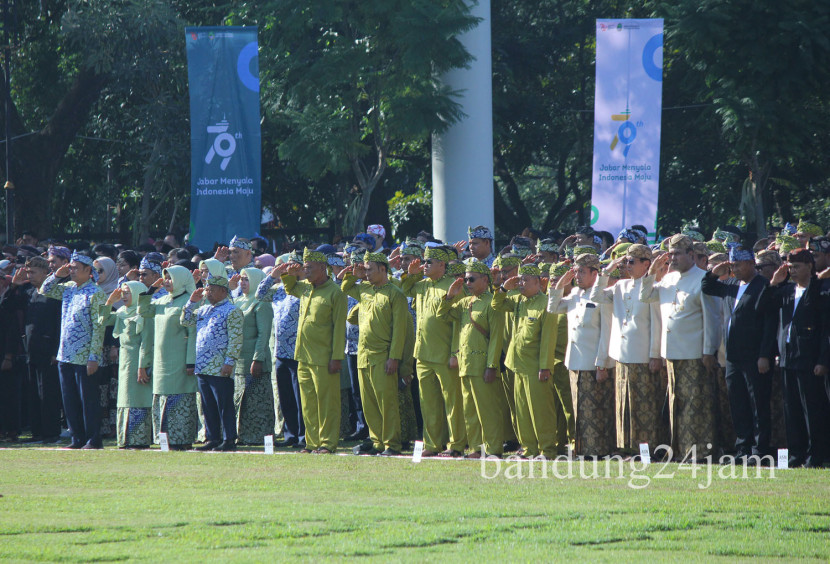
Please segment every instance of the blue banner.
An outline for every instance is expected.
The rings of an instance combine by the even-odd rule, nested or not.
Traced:
[[[655,237],[659,186],[660,144],[661,139],[663,19],[624,19],[620,20],[596,20],[596,71],[594,144],[592,186],[592,225],[595,229],[609,231],[615,236],[623,229],[636,224],[647,228],[650,241]]]
[[[186,27],[186,35],[191,121],[191,207],[190,242],[207,251],[216,243],[227,245],[233,236],[252,237],[259,231],[261,215],[261,149],[257,27]]]

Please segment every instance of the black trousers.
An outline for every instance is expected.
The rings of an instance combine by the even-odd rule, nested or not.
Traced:
[[[28,363],[27,368],[28,387],[27,385],[28,411],[32,437],[47,438],[58,437],[60,433],[61,388],[57,365],[48,364],[43,366]]]
[[[11,370],[5,371],[0,371],[0,431],[16,438],[20,434],[21,428],[21,380],[19,371],[15,365]]]
[[[305,442],[305,430],[302,412],[297,369],[298,364],[296,360],[281,358],[277,358],[275,364],[280,409],[284,418],[283,437],[285,441],[296,439],[300,442]]]
[[[205,424],[205,434],[207,442],[219,441],[221,440],[235,442],[237,435],[235,410],[233,398],[235,381],[233,377],[229,377],[205,375],[197,375],[197,384],[201,398]]]
[[[825,379],[814,375],[812,370],[797,370],[784,368],[785,421],[786,421],[788,449],[791,457],[809,466],[818,466],[824,463],[828,428],[828,400],[825,388]]]
[[[64,362],[60,362],[58,367],[65,415],[72,437],[72,446],[82,446],[86,443],[99,448],[102,444],[100,434],[101,421],[100,412],[100,395],[98,374],[87,375],[86,365],[77,365]]]
[[[756,362],[746,362],[734,363],[727,361],[725,377],[736,440],[735,447],[738,455],[755,455],[764,456],[770,454],[771,418],[771,407],[772,369],[765,374],[759,374]]]
[[[350,421],[355,433],[360,432],[367,428],[363,411],[359,383],[359,374],[357,364],[357,355],[347,354],[346,356],[349,370],[351,391],[350,398]]]

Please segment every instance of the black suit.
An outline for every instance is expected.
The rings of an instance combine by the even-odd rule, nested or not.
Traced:
[[[768,289],[772,296],[768,306],[779,315],[778,345],[780,352],[780,364],[784,373],[785,413],[787,428],[787,441],[793,463],[803,463],[808,466],[821,466],[825,457],[825,446],[828,422],[828,401],[825,388],[826,377],[813,375],[816,365],[830,366],[830,298],[821,294],[820,282],[813,276],[795,308],[795,284],[787,283]]]
[[[726,368],[725,377],[736,440],[735,447],[738,455],[756,455],[763,456],[771,454],[769,445],[771,432],[770,413],[772,370],[760,375],[757,365],[758,359],[764,357],[771,360],[774,356],[775,338],[775,318],[767,312],[764,302],[769,296],[764,291],[769,282],[758,274],[747,285],[740,299],[736,302],[740,285],[738,280],[720,281],[711,273],[707,273],[701,283],[703,293],[722,298],[726,307],[731,313],[725,332],[726,352]]]

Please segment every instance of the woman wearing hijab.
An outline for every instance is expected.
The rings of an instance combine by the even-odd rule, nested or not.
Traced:
[[[149,370],[152,365],[153,399],[153,422],[154,434],[161,432],[167,433],[170,448],[174,450],[185,450],[192,445],[196,437],[198,422],[196,393],[197,383],[194,374],[196,329],[182,326],[180,320],[182,311],[195,287],[192,275],[185,267],[171,266],[163,271],[162,277],[147,292],[140,294],[138,309],[140,315],[154,323],[153,339],[142,339],[139,357],[139,376],[143,379],[149,379]],[[151,302],[152,295],[160,281],[169,294]]]
[[[100,433],[103,438],[113,437],[117,414],[118,376],[118,341],[113,335],[113,326],[106,328],[104,339],[103,350],[98,372],[99,382],[102,420]],[[119,273],[116,262],[105,256],[99,256],[93,262],[93,268],[98,278],[96,284],[108,297],[118,286]],[[123,305],[120,300],[114,303],[115,310]]]
[[[113,325],[113,336],[119,340],[118,382],[116,432],[119,448],[147,448],[152,443],[153,437],[151,410],[153,403],[153,387],[150,381],[150,372],[145,370],[142,377],[139,373],[141,342],[146,339],[153,341],[154,323],[146,321],[139,316],[138,309],[139,296],[148,290],[143,283],[136,281],[127,281],[111,293],[105,305],[101,306],[99,319],[102,325]],[[118,301],[124,304],[113,313],[112,307]]]
[[[269,346],[272,326],[273,314],[270,304],[256,299],[256,289],[265,277],[265,273],[256,268],[243,268],[240,275],[239,284],[240,294],[233,302],[244,314],[242,351],[235,368],[235,384],[234,403],[236,408],[238,441],[241,444],[262,444],[265,435],[273,435],[275,422],[274,401],[270,375],[271,369],[271,355]]]

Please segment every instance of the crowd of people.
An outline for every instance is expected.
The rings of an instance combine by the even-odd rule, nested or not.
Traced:
[[[771,464],[775,449],[787,447],[791,466],[822,467],[830,454],[830,239],[820,227],[802,220],[758,241],[733,226],[719,227],[709,239],[694,225],[651,245],[645,227],[636,225],[614,235],[584,226],[572,234],[526,231],[498,250],[488,226],[469,227],[467,240],[447,244],[424,231],[400,244],[389,244],[380,224],[336,244],[301,242],[275,257],[265,239],[236,237],[206,253],[192,246],[180,246],[174,237],[132,250],[104,244],[73,250],[56,242],[40,248],[34,239],[6,248],[0,265],[1,441],[61,445],[62,424],[68,428],[69,449],[100,449],[104,438],[115,437],[120,448],[147,448],[164,437],[172,450],[233,451],[240,445],[261,445],[268,434],[282,438],[275,446],[316,454],[335,453],[342,440],[358,441],[354,454],[395,456],[423,439],[423,457],[500,457],[509,451],[520,457],[553,459],[571,449],[578,457],[639,456],[641,445],[670,445],[664,456],[677,460],[717,460],[724,454]]]

